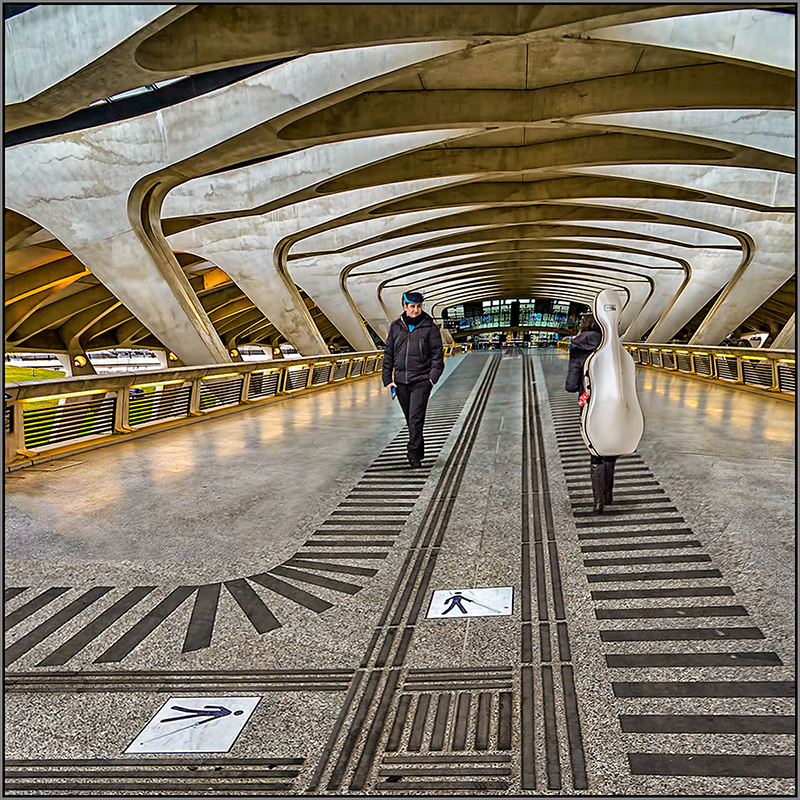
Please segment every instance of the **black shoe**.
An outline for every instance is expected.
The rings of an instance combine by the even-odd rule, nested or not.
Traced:
[[[409,456],[408,460],[411,468],[420,468],[421,466],[421,461],[415,458],[416,457]]]

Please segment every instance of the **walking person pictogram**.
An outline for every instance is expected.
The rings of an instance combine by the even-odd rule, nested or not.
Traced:
[[[194,709],[186,708],[179,706],[171,706],[172,710],[186,712],[185,716],[166,718],[159,721],[162,723],[190,719],[204,716],[207,718],[195,723],[198,725],[233,714],[233,715],[238,716],[244,713],[243,709],[233,712],[221,705],[206,705],[202,708],[211,710]]]
[[[456,592],[445,601],[450,604],[442,613],[443,615],[448,613],[456,607],[464,614],[468,614],[467,608],[466,610],[462,604],[462,601],[474,603],[475,601],[467,597],[463,596],[460,592]]]

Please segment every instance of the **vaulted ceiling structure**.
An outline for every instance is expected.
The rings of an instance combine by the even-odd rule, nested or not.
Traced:
[[[289,341],[308,356],[345,342],[357,350],[374,347],[366,323],[383,336],[406,288],[421,289],[434,315],[453,303],[514,297],[550,297],[588,303],[601,288],[617,288],[625,303],[623,339],[665,342],[689,326],[692,343],[714,345],[749,322],[773,332],[775,346],[794,347],[795,261],[795,29],[792,5],[564,4],[344,5],[42,5],[5,19],[5,348],[73,354],[99,348],[136,345],[170,349],[185,364],[222,363],[242,344]]]

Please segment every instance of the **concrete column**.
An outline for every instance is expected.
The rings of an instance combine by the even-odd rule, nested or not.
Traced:
[[[794,312],[776,337],[772,344],[773,349],[796,349],[796,316]]]
[[[6,206],[36,221],[64,243],[138,319],[186,363],[225,363],[231,359],[160,232],[160,204],[167,190],[188,177],[249,156],[246,147],[215,161],[209,149],[277,118],[284,125],[360,86],[362,90],[405,66],[464,48],[464,42],[431,42],[385,46],[307,55],[232,85],[155,112],[119,122],[6,148]],[[264,136],[249,145],[254,156],[277,152],[287,147],[264,127]],[[38,174],[47,175],[47,182],[29,179]],[[169,172],[171,165],[181,162],[181,171]]]

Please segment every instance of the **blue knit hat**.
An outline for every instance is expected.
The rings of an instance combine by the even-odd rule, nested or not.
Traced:
[[[411,291],[403,293],[403,300],[404,304],[410,303],[421,304],[424,299],[423,295],[419,292],[415,291]]]

